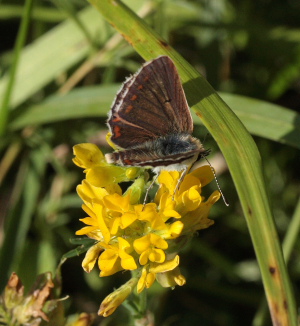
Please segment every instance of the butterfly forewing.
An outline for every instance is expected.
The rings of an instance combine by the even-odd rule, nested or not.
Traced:
[[[168,134],[175,133],[187,133],[191,134],[193,129],[193,124],[191,116],[175,65],[173,63],[169,57],[162,56],[146,64],[134,75],[126,81],[113,104],[108,122],[112,135],[111,140],[117,145],[125,149]]]

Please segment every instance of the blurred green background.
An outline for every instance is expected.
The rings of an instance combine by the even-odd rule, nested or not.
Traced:
[[[0,142],[0,228],[0,272],[1,292],[12,270],[16,271],[26,287],[30,287],[39,273],[55,270],[63,254],[76,247],[69,240],[82,225],[78,220],[85,216],[75,189],[84,177],[82,170],[72,164],[72,145],[84,142],[95,142],[104,152],[111,151],[105,142],[107,113],[118,89],[125,78],[136,71],[143,61],[112,27],[106,23],[99,13],[83,0],[33,1],[27,28],[20,24],[25,8],[23,1],[6,0],[0,3],[0,95],[2,135]],[[300,2],[296,0],[260,0],[256,1],[214,0],[125,0],[127,4],[161,35],[185,58],[200,71],[233,109],[254,136],[263,160],[269,193],[279,235],[283,239],[292,220],[297,218],[295,211],[299,197],[300,137]],[[220,201],[212,209],[211,218],[215,220],[215,225],[198,233],[181,255],[181,270],[187,279],[187,284],[172,291],[155,284],[149,291],[149,307],[155,315],[156,325],[270,325],[271,321],[259,322],[254,319],[264,297],[264,293],[250,237],[230,175],[214,141],[195,118],[195,135],[201,140],[205,139],[205,147],[213,149],[209,160],[216,169],[220,185],[230,204],[229,209]],[[67,314],[78,312],[97,312],[99,305],[106,295],[130,277],[125,272],[100,280],[97,268],[90,274],[84,273],[81,267],[82,255],[67,260],[62,269],[62,293],[71,297],[65,304]],[[300,256],[300,242],[297,238],[288,265],[296,297],[299,298]],[[112,317],[96,319],[95,325],[124,325],[125,311],[121,306]],[[217,188],[215,184],[211,184],[206,194]],[[271,106],[263,100],[283,107]],[[23,47],[20,29],[23,34]]]

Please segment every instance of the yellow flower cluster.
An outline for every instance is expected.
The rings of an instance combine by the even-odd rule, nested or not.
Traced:
[[[122,270],[136,271],[137,278],[136,287],[138,293],[151,286],[156,279],[162,286],[167,287],[185,284],[185,277],[180,273],[178,252],[186,241],[195,231],[209,227],[214,222],[207,218],[211,207],[220,197],[220,193],[216,190],[206,201],[201,194],[202,188],[213,180],[213,174],[209,166],[199,168],[185,176],[178,190],[175,191],[181,174],[177,171],[162,171],[157,180],[159,187],[153,201],[144,205],[140,203],[143,199],[146,187],[144,179],[147,174],[143,169],[122,167],[106,163],[104,156],[96,145],[90,144],[79,144],[74,147],[74,163],[85,169],[86,179],[77,187],[77,191],[84,203],[82,207],[88,216],[80,221],[87,225],[75,233],[79,235],[85,235],[96,240],[95,244],[88,250],[82,264],[85,271],[90,272],[98,261],[101,277],[111,275]],[[134,180],[132,185],[123,194],[119,183]],[[108,313],[100,310],[100,314],[105,315],[111,314],[114,310]]]

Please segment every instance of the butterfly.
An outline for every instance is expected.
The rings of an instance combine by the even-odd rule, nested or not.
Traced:
[[[205,150],[201,142],[196,138],[192,136],[193,128],[193,122],[190,111],[175,63],[167,56],[161,56],[151,61],[145,63],[139,71],[127,79],[117,94],[110,111],[107,123],[111,133],[111,141],[121,149],[106,155],[107,162],[123,166],[136,166],[150,168],[158,175],[161,170],[174,170],[186,172],[197,160],[208,155],[209,151]]]

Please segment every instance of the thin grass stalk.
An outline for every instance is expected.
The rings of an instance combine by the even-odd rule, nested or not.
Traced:
[[[67,15],[59,10],[52,8],[39,6],[35,6],[32,10],[31,17],[34,20],[38,20],[36,21],[55,23],[60,22],[68,17],[67,16]],[[1,4],[0,19],[4,20],[7,19],[18,18],[22,17],[22,16],[24,12],[24,6],[22,5],[15,5]]]
[[[58,8],[62,8],[65,12],[74,22],[82,32],[85,36],[91,47],[94,51],[97,48],[92,36],[85,26],[79,18],[71,2],[67,0],[54,0],[54,2]]]
[[[15,82],[15,78],[21,51],[25,43],[29,25],[32,8],[33,0],[26,0],[23,14],[20,27],[18,33],[14,49],[14,54],[11,68],[8,82],[6,91],[4,95],[0,109],[0,137],[4,135],[6,128],[9,111],[10,101],[14,86]]]

